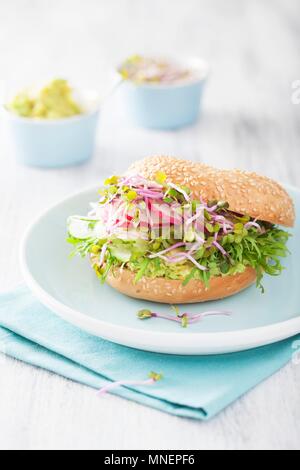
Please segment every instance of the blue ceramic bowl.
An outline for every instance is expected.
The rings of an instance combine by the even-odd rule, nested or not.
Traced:
[[[82,102],[86,104],[89,111],[84,114],[65,119],[47,120],[24,118],[18,116],[3,107],[3,112],[16,158],[19,163],[30,166],[45,168],[57,168],[71,166],[81,164],[89,160],[93,156],[99,112],[99,105],[96,99],[96,94],[90,92],[83,95]]]
[[[194,124],[199,118],[203,93],[208,74],[208,67],[207,63],[199,59],[192,59],[188,61],[180,61],[195,71],[195,77],[178,84],[137,84],[131,81],[124,81],[120,88],[120,92],[130,118],[133,123],[143,127],[164,130],[169,130],[176,129]]]

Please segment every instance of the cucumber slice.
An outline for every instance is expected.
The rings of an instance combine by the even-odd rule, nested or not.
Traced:
[[[118,260],[123,263],[126,263],[130,261],[131,257],[131,250],[130,250],[125,247],[113,246],[113,245],[109,248],[111,253],[117,260]]]
[[[100,221],[98,222],[94,220],[82,217],[77,216],[73,216],[68,219],[68,230],[71,236],[77,239],[81,240],[85,240],[91,238],[102,239],[107,238],[107,233],[104,226]]]

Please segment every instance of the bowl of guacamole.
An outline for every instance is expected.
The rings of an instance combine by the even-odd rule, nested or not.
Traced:
[[[55,79],[39,87],[20,91],[13,96],[3,108],[9,132],[17,160],[25,165],[48,168],[64,167],[84,163],[93,156],[99,112],[99,97],[97,92],[73,89],[69,82],[64,79]]]
[[[51,120],[64,119],[84,114],[84,107],[75,100],[73,90],[68,82],[63,79],[54,79],[44,87],[36,91],[23,91],[17,94],[8,105],[9,110],[19,116],[26,118]]]

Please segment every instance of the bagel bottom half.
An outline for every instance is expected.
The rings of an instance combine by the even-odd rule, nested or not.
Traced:
[[[235,294],[245,289],[254,283],[257,277],[255,270],[248,267],[244,273],[228,276],[211,278],[209,287],[207,288],[202,281],[194,280],[191,281],[184,287],[181,280],[170,280],[163,278],[155,278],[153,279],[144,277],[137,283],[134,282],[135,274],[129,270],[116,268],[109,273],[107,280],[109,285],[123,294],[135,298],[162,303],[175,304],[197,303],[225,298]]]

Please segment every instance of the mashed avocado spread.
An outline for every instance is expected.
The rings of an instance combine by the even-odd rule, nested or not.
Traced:
[[[22,117],[44,119],[62,119],[82,114],[84,112],[81,108],[75,101],[72,95],[72,90],[68,82],[62,79],[55,79],[44,87],[35,95],[25,91],[18,94],[8,106],[9,110]]]

